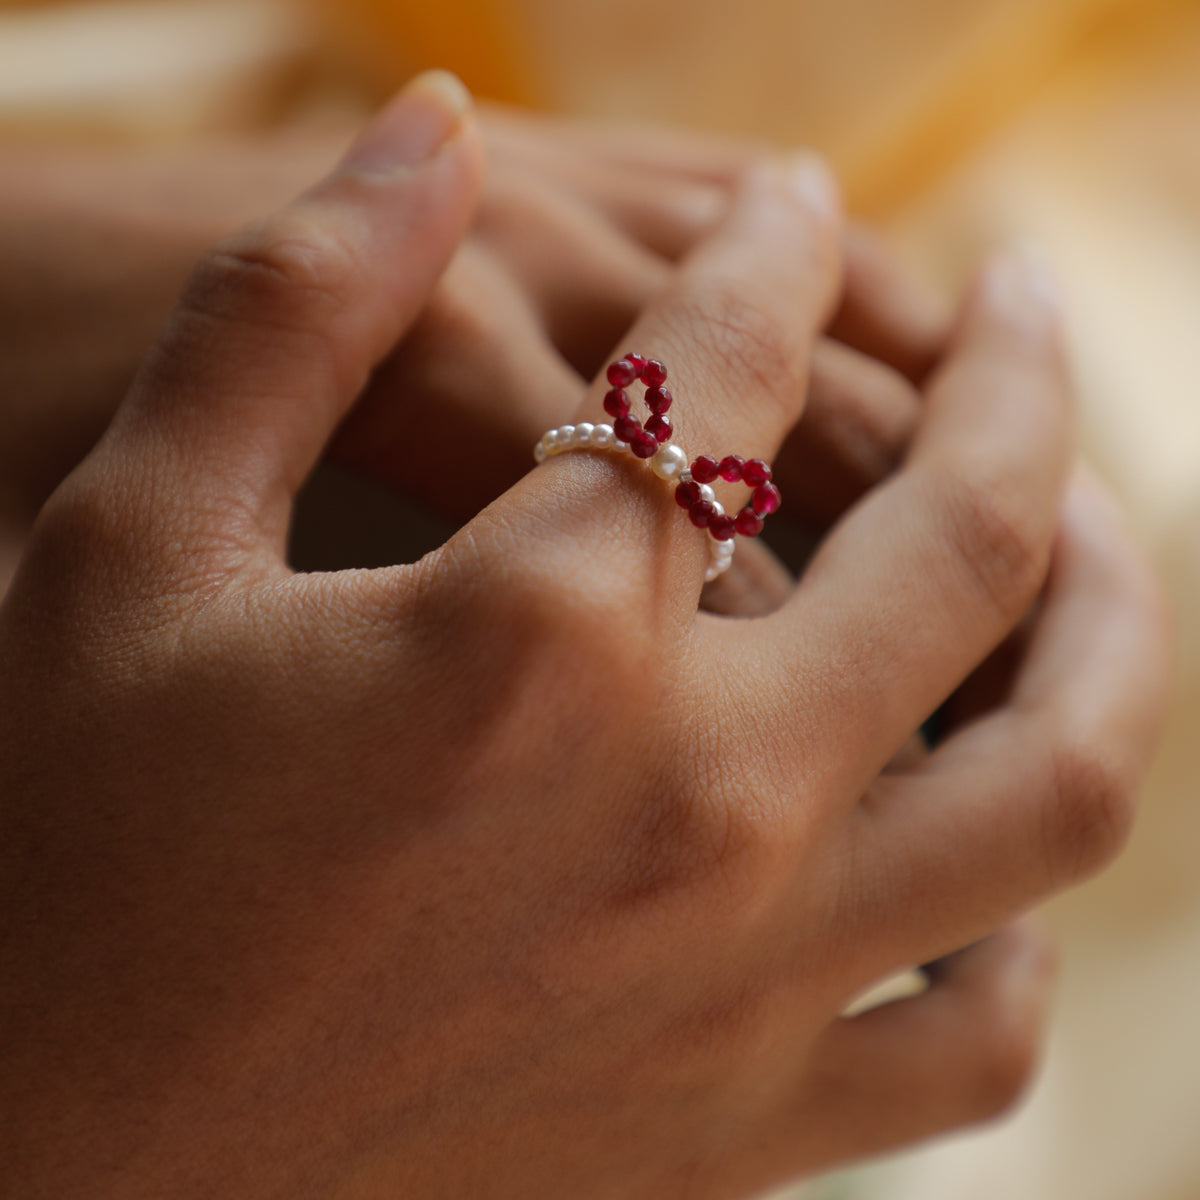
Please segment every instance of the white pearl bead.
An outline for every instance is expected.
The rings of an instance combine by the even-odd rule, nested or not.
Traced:
[[[575,430],[575,426],[569,424],[559,427],[557,433],[558,435],[557,444],[560,450],[564,450],[572,447]]]
[[[594,426],[591,438],[592,445],[603,448],[612,446],[614,440],[614,434],[613,427],[609,424],[598,424]]]
[[[714,500],[713,502],[713,511],[712,516],[717,517],[725,515],[725,511],[723,507],[719,502]]]
[[[716,503],[715,493],[711,486],[707,484],[700,484],[700,498],[711,503]]]
[[[592,423],[584,422],[575,426],[573,442],[578,446],[585,446],[589,445],[595,428]]]
[[[658,478],[669,481],[677,477],[687,464],[686,454],[679,446],[669,443],[660,448],[651,460],[650,464],[654,473]]]
[[[548,457],[548,452],[544,440],[539,440],[534,449],[534,457],[537,464],[542,462]]]

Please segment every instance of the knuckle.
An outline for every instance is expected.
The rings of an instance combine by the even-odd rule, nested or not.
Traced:
[[[24,559],[30,590],[27,594],[38,598],[43,628],[54,628],[56,637],[76,646],[81,637],[97,643],[117,632],[113,602],[131,595],[150,596],[160,561],[156,543],[144,535],[148,521],[126,488],[85,477],[86,466],[67,479],[44,505],[34,525]],[[97,631],[97,619],[105,628]]]
[[[294,214],[283,213],[269,219],[207,251],[192,274],[184,293],[184,306],[203,313],[238,318],[251,311],[257,321],[288,327],[307,326],[344,307],[352,293],[353,281],[362,264],[350,244],[332,231]]]
[[[1022,493],[1014,480],[989,478],[985,469],[970,475],[960,468],[946,473],[941,483],[940,507],[951,547],[979,592],[1006,622],[1016,622],[1036,596],[1048,572],[1050,553],[1049,520]]]
[[[68,569],[86,570],[91,564],[114,560],[125,555],[132,532],[132,522],[118,490],[83,483],[77,476],[68,479],[51,497],[41,511],[34,526],[33,546],[49,560],[61,563]]]
[[[1112,860],[1122,849],[1130,834],[1136,812],[1137,790],[1133,779],[1095,746],[1069,742],[1054,748],[1051,760],[1051,793],[1046,812],[1043,838],[1049,876],[1055,886],[1074,881],[1095,872]]]

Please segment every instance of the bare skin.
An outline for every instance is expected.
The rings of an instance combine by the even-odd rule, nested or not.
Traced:
[[[1053,296],[1029,265],[1001,259],[980,275],[937,369],[922,382],[912,445],[900,469],[838,519],[796,589],[770,615],[734,621],[697,610],[706,545],[647,472],[628,461],[567,454],[521,477],[443,547],[413,566],[296,576],[283,559],[292,498],[376,369],[415,322],[469,227],[482,165],[478,129],[441,88],[419,85],[378,117],[330,179],[205,256],[108,433],[43,508],[0,616],[0,889],[6,898],[0,940],[0,1098],[5,1182],[19,1195],[319,1197],[733,1196],[997,1112],[1028,1077],[1045,1000],[1049,955],[1017,914],[1105,863],[1120,846],[1162,710],[1166,649],[1160,597],[1108,499],[1072,469],[1070,400]],[[729,207],[646,302],[623,343],[671,363],[683,444],[774,458],[799,421],[822,334],[840,302],[844,239],[832,184],[818,163],[762,162],[741,175]],[[1028,638],[993,700],[922,760],[886,769],[914,731],[1010,634],[1041,596]],[[839,1016],[850,996],[893,967],[938,959],[927,994],[851,1020]],[[600,380],[579,397],[580,416],[599,413]]]
[[[670,277],[677,259],[721,217],[736,172],[753,159],[751,147],[667,131],[581,126],[492,108],[483,120],[488,173],[471,230],[411,333],[384,364],[332,454],[461,521],[516,481],[529,466],[529,447],[543,429],[568,418],[615,340]],[[0,298],[0,517],[13,531],[25,530],[47,496],[99,437],[155,339],[193,263],[212,242],[280,206],[337,158],[350,136],[342,129],[305,129],[174,152],[11,148],[5,151],[0,204],[0,250],[6,265]],[[813,397],[798,448],[792,504],[857,494],[896,463],[915,422],[916,400],[909,382],[929,369],[945,342],[949,312],[906,276],[870,232],[856,227],[845,238],[850,267],[843,304],[814,370]],[[453,490],[406,459],[406,432],[417,414],[456,429],[471,468]]]

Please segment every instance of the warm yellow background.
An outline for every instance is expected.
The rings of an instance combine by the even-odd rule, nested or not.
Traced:
[[[804,1195],[925,1200],[1200,1200],[1200,627],[1200,5],[1180,0],[608,0],[295,0],[182,0],[178,3],[29,5],[0,14],[0,131],[39,136],[83,128],[100,137],[168,137],[274,121],[297,110],[368,102],[423,65],[450,65],[483,94],[564,110],[670,121],[822,148],[842,169],[854,207],[886,225],[916,267],[947,288],[957,284],[980,249],[1013,237],[1037,239],[1061,268],[1070,299],[1087,451],[1122,494],[1170,583],[1182,624],[1178,696],[1166,744],[1147,790],[1145,814],[1128,854],[1106,877],[1051,907],[1065,946],[1065,975],[1046,1070],[1028,1108],[1004,1126],[811,1186]]]

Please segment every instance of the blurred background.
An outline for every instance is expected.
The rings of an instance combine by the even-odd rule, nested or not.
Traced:
[[[0,3],[0,134],[8,144],[77,140],[207,154],[219,170],[221,138],[252,139],[284,125],[328,131],[331,139],[419,68],[449,66],[480,95],[553,111],[654,120],[822,149],[841,170],[853,210],[882,226],[914,268],[937,285],[953,290],[983,249],[1015,238],[1037,241],[1061,271],[1069,299],[1087,455],[1120,493],[1173,590],[1181,632],[1176,704],[1132,846],[1104,878],[1050,906],[1064,949],[1064,977],[1045,1068],[1028,1105],[1006,1123],[808,1185],[792,1195],[828,1200],[1200,1200],[1200,539],[1200,6],[1193,0],[738,0],[302,0],[149,0]],[[173,201],[203,209],[203,184]]]

